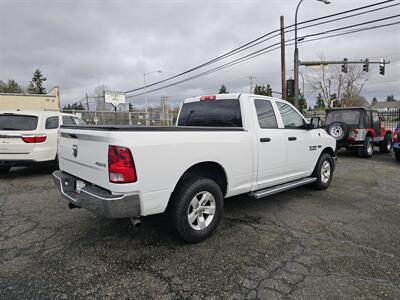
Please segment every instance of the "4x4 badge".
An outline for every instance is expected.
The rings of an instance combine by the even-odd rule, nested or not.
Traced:
[[[77,145],[73,145],[72,148],[73,156],[76,158],[78,155],[78,146]]]

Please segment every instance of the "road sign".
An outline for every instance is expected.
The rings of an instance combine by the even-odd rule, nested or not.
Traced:
[[[110,103],[115,107],[116,107],[120,104],[125,104],[125,93],[121,92],[113,91],[105,91],[104,93],[104,97],[105,103]]]

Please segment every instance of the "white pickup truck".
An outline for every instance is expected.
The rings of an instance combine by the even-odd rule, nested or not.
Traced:
[[[217,227],[223,212],[224,198],[244,194],[259,198],[307,184],[312,184],[318,189],[326,189],[330,184],[335,166],[336,141],[323,130],[309,122],[288,102],[275,98],[245,94],[223,94],[190,98],[183,102],[175,127],[81,126],[62,126],[59,132],[58,155],[60,170],[53,172],[55,184],[69,204],[70,208],[81,207],[109,218],[133,218],[166,212],[178,237],[189,242],[199,242],[209,237]]]

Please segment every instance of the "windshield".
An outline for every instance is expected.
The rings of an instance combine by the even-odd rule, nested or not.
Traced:
[[[6,130],[25,131],[29,131],[36,130],[38,121],[38,117],[34,116],[22,115],[10,115],[2,114],[4,115],[0,115],[0,130]]]
[[[188,126],[211,127],[242,127],[242,123],[240,105],[239,100],[235,99],[236,100],[216,100],[192,102],[183,104],[178,121],[178,126]]]
[[[327,116],[326,119],[326,125],[337,122],[341,122],[347,124],[359,124],[360,118],[360,112],[361,111],[352,109],[350,110],[344,110],[330,111]]]

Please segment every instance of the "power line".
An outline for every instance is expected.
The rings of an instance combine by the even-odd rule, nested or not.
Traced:
[[[157,85],[176,78],[187,74],[211,64],[248,49],[253,44],[258,41],[262,39],[280,31],[280,29],[276,29],[253,40],[228,52],[208,61],[190,69],[162,80],[146,85],[146,88]],[[307,20],[298,23],[298,25],[301,25],[320,20],[333,17],[344,14],[373,7],[387,3],[395,1],[396,0],[388,0],[380,2],[360,7],[345,11],[340,12],[325,16]],[[139,87],[124,92],[129,93],[136,91],[141,90],[145,87]],[[263,41],[262,42],[265,42],[279,35],[279,33]],[[294,27],[294,24],[293,24],[286,27],[285,29]],[[305,28],[311,27],[311,25]],[[260,42],[255,45],[258,45],[261,42]],[[319,23],[315,25],[320,25]]]
[[[280,48],[280,42],[273,44],[242,57],[214,68],[192,76],[188,78],[180,80],[164,86],[147,91],[152,92],[160,90],[195,79],[199,78],[218,71],[235,65],[257,57],[271,52]],[[364,28],[357,29],[324,37],[315,38],[310,40],[302,41],[299,43],[304,43],[335,37],[370,30],[390,26],[400,24],[400,22],[392,22],[394,23],[385,24]],[[352,27],[356,27],[367,23],[370,24],[370,23],[382,21],[381,19],[377,19],[377,20],[360,23],[354,25],[346,26],[342,28],[322,32],[311,35],[316,36],[326,34],[335,31],[343,30],[343,28],[347,29]],[[143,93],[139,93],[137,94],[128,96],[125,98],[131,98],[145,94]],[[397,17],[400,15],[398,15],[382,19],[387,19]],[[294,41],[294,39],[290,39],[285,42],[290,42]],[[288,46],[293,45],[293,42],[285,45]],[[306,36],[302,37],[299,37],[299,39],[307,37]]]

